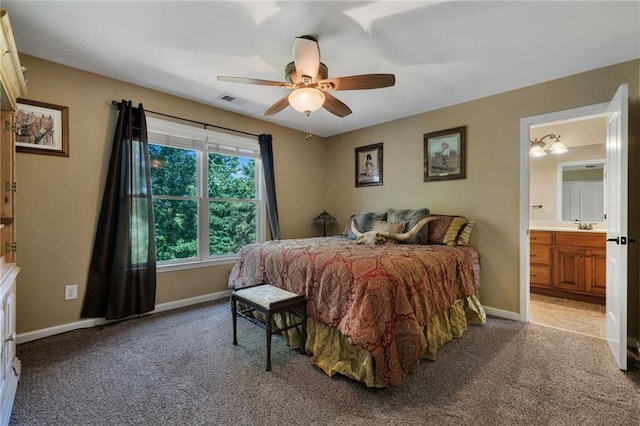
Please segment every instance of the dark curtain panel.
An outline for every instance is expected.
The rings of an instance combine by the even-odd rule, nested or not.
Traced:
[[[104,317],[108,319],[119,319],[153,310],[155,306],[156,282],[156,267],[154,229],[146,121],[142,103],[135,109],[128,100],[120,104],[108,173],[90,267],[86,292],[81,317]]]
[[[272,143],[272,136],[268,134],[261,134],[259,137],[259,143],[264,172],[266,196],[266,203],[268,216],[272,238],[275,240],[280,240],[280,233],[277,208],[274,167]]]

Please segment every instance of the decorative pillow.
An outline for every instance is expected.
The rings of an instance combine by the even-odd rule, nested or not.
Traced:
[[[351,224],[353,221],[355,217],[355,215],[353,215],[347,220],[343,233],[341,234],[349,239],[356,239],[355,235],[351,232]]]
[[[433,215],[434,219],[430,224],[428,231],[428,240],[429,244],[445,244],[445,237],[454,219],[461,216],[449,215]],[[464,218],[464,219],[466,223],[466,218]],[[460,224],[455,224],[458,226]],[[460,230],[458,227],[458,231]]]
[[[355,225],[357,230],[363,233],[367,232],[372,230],[374,225],[375,221],[387,221],[387,213],[367,212],[360,212],[355,215],[354,220]]]
[[[405,229],[405,222],[393,222],[379,221],[375,221],[373,227],[372,231],[379,231],[388,232],[392,233],[397,234],[403,233]]]
[[[424,208],[416,210],[407,209],[401,210],[389,209],[387,213],[387,222],[406,222],[406,229],[410,230],[422,219],[430,215],[429,209]],[[425,223],[415,236],[404,242],[410,244],[428,244],[428,236],[429,224]]]
[[[475,221],[471,220],[464,226],[458,237],[457,245],[466,246],[468,245],[471,233],[473,228],[475,224]]]
[[[456,216],[452,221],[447,230],[443,240],[443,243],[450,246],[455,246],[457,242],[458,236],[460,232],[467,222],[467,218],[460,216]]]

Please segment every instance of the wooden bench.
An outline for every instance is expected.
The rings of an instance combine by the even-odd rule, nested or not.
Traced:
[[[263,283],[255,285],[239,288],[234,290],[231,295],[231,304],[233,320],[233,344],[237,346],[237,316],[243,317],[266,330],[266,371],[271,371],[271,338],[272,334],[300,326],[302,342],[301,353],[305,354],[306,330],[306,297]],[[283,312],[290,312],[301,320],[289,326],[281,328],[273,327],[273,315]],[[263,322],[251,315],[255,311],[263,313],[267,319]],[[249,307],[243,310],[238,309],[237,303],[239,302]]]

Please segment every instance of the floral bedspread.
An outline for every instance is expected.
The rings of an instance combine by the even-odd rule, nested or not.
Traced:
[[[448,308],[457,300],[475,294],[479,283],[479,254],[474,248],[464,246],[391,244],[377,245],[361,245],[341,237],[271,241],[243,246],[229,278],[229,287],[234,288],[264,282],[307,297],[307,314],[320,322],[339,330],[351,344],[360,346],[371,353],[376,365],[376,373],[390,386],[398,386],[404,376],[419,360],[425,351],[426,341],[423,330],[430,318]]]

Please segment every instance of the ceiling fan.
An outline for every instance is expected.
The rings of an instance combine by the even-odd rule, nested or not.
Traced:
[[[277,113],[290,105],[295,109],[307,115],[323,107],[331,113],[339,117],[344,117],[352,113],[350,108],[328,92],[339,90],[356,90],[373,89],[393,86],[395,82],[395,74],[366,74],[342,77],[328,78],[328,67],[320,61],[320,53],[317,38],[311,35],[304,35],[296,38],[293,45],[293,55],[294,61],[289,63],[285,68],[285,82],[240,77],[222,76],[216,77],[220,81],[281,87],[294,90],[267,109],[262,115],[269,116]]]

